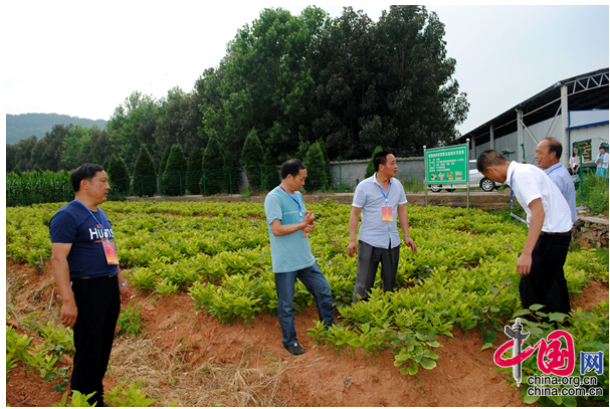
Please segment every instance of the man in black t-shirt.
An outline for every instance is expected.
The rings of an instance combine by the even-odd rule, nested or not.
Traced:
[[[98,205],[106,201],[109,189],[108,177],[102,166],[91,164],[83,164],[71,174],[71,182],[75,191],[75,200],[65,205],[52,217],[49,227],[52,245],[52,267],[57,289],[63,300],[61,312],[61,322],[74,330],[75,355],[71,383],[71,391],[77,390],[84,394],[96,393],[88,402],[99,407],[104,406],[102,381],[108,365],[116,323],[120,310],[120,303],[127,303],[131,297],[126,281],[119,270],[111,222],[103,211]]]

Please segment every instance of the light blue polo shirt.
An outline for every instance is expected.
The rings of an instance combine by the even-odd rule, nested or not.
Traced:
[[[376,180],[376,173],[371,177],[366,179],[359,183],[354,193],[353,206],[361,208],[362,220],[358,236],[358,239],[372,246],[386,249],[390,247],[393,248],[400,245],[401,241],[397,228],[397,209],[398,205],[405,205],[407,201],[403,186],[399,180],[391,178],[391,184],[387,193]],[[386,199],[384,195],[388,195],[387,206],[392,206],[393,221],[382,221],[382,207],[386,205]]]
[[[559,189],[569,205],[571,212],[572,223],[575,223],[578,219],[576,207],[576,196],[574,183],[572,178],[566,168],[560,163],[558,163],[544,170],[544,171],[551,179]]]
[[[282,273],[295,271],[309,267],[315,263],[315,259],[312,255],[308,238],[304,237],[302,229],[290,234],[277,237],[273,235],[270,225],[275,220],[280,220],[282,225],[299,224],[302,220],[299,214],[299,206],[292,198],[298,201],[300,205],[301,211],[304,218],[305,207],[302,194],[298,191],[291,195],[277,187],[266,196],[264,204],[266,215],[271,246],[272,266],[274,273]]]

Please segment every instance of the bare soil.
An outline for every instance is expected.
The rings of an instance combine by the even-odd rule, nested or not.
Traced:
[[[318,316],[314,305],[295,315],[295,323],[301,343],[308,353],[298,357],[291,356],[282,346],[280,328],[276,315],[262,314],[250,323],[224,324],[204,312],[195,310],[193,301],[185,292],[166,297],[137,293],[131,302],[140,306],[144,323],[143,334],[137,337],[120,336],[116,338],[109,370],[104,380],[104,389],[108,390],[125,381],[142,380],[149,396],[158,400],[154,406],[168,405],[175,401],[179,406],[211,406],[217,404],[229,406],[523,406],[520,392],[506,374],[498,372],[492,358],[494,350],[506,340],[501,333],[494,347],[481,352],[482,342],[479,331],[453,330],[454,338],[439,337],[439,365],[431,371],[421,369],[416,376],[404,376],[394,365],[394,357],[389,350],[374,358],[349,350],[338,352],[331,348],[317,345],[307,334],[307,329]],[[47,311],[50,319],[59,322],[59,299],[54,293],[54,286],[49,264],[43,271],[7,260],[7,302],[15,305],[6,322],[27,333],[19,324],[31,311]],[[49,406],[60,401],[63,393],[53,391],[54,382],[47,383],[31,371],[25,377],[22,365],[9,371],[6,389],[6,404],[13,406]],[[591,281],[580,296],[573,300],[573,306],[588,310],[600,301],[608,299],[608,284]],[[62,367],[72,364],[69,357],[57,364]]]

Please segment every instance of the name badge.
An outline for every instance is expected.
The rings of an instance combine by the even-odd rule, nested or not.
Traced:
[[[117,265],[119,264],[118,259],[118,255],[117,255],[114,243],[110,241],[106,238],[102,238],[101,241],[102,242],[105,253],[106,258],[109,265]]]
[[[393,216],[392,207],[390,206],[383,206],[382,209],[382,221],[393,221]]]

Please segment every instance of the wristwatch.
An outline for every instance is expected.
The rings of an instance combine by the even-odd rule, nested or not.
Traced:
[[[125,287],[127,286],[127,282],[125,282],[118,284],[119,289],[121,287]]]

